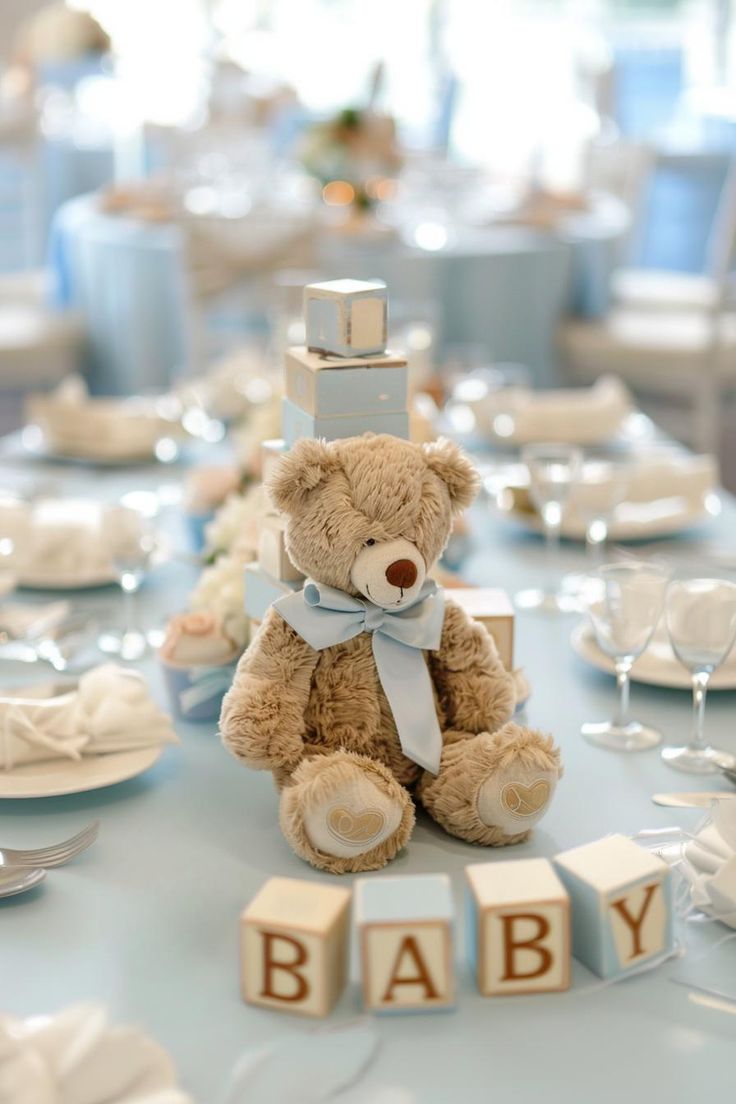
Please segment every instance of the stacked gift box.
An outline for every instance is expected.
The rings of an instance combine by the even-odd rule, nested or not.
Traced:
[[[409,396],[407,359],[387,350],[387,289],[385,283],[343,279],[308,285],[303,293],[307,345],[287,349],[285,360],[285,394],[282,419],[283,440],[265,441],[262,447],[262,470],[265,483],[282,453],[303,436],[331,440],[356,436],[368,431],[409,438]],[[285,519],[274,510],[264,517],[261,529],[258,561],[245,566],[245,605],[254,630],[273,601],[302,587],[303,577],[289,559],[285,544]],[[510,671],[513,666],[513,610],[504,591],[470,588],[453,591],[452,597],[493,634],[502,660]]]

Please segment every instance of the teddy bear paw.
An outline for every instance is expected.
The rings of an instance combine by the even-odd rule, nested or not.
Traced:
[[[543,817],[553,797],[557,783],[558,771],[516,762],[492,774],[481,786],[478,792],[476,805],[479,818],[487,826],[501,829],[507,836],[516,836],[533,828]]]
[[[399,803],[392,797],[382,792],[370,779],[359,776],[351,780],[338,791],[315,804],[305,815],[304,827],[311,844],[320,852],[343,858],[351,858],[373,849],[391,837],[400,826],[403,810]]]
[[[414,808],[409,794],[382,765],[365,757],[342,751],[303,761],[282,792],[280,820],[283,831],[296,852],[319,869],[336,873],[359,872],[380,868],[393,858],[409,839],[414,823]]]

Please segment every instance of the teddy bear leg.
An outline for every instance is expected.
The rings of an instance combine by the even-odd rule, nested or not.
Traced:
[[[334,873],[359,872],[382,868],[407,843],[413,828],[415,816],[413,803],[408,793],[381,763],[344,750],[308,758],[302,761],[281,793],[280,820],[282,831],[296,853],[317,868]]]
[[[460,734],[450,734],[450,742],[446,742],[438,775],[424,774],[418,788],[418,795],[429,814],[449,833],[467,841],[487,846],[503,846],[525,841],[548,807],[561,772],[559,754],[551,738],[509,722],[496,732],[461,738]]]

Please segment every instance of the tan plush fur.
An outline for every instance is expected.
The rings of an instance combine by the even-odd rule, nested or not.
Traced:
[[[271,608],[240,664],[222,708],[221,726],[224,743],[251,768],[272,770],[282,792],[280,820],[284,834],[298,854],[317,867],[337,873],[375,869],[387,863],[409,839],[415,820],[411,792],[447,831],[470,842],[496,846],[526,839],[528,830],[510,834],[481,821],[476,806],[479,789],[490,776],[502,770],[513,780],[514,764],[560,773],[559,755],[550,738],[510,723],[515,701],[514,677],[502,667],[491,636],[448,598],[440,649],[426,654],[445,748],[438,777],[426,773],[403,755],[394,720],[375,667],[369,633],[317,653]],[[420,446],[387,436],[367,436],[333,442],[302,440],[283,458],[269,487],[273,501],[288,516],[287,545],[292,560],[307,576],[356,595],[350,576],[353,562],[369,537],[378,542],[402,538],[413,543],[430,571],[449,538],[453,517],[471,502],[479,484],[473,466],[454,444],[446,441]],[[337,799],[354,772],[364,772],[401,810],[399,827],[387,840],[353,858],[342,858],[314,849],[305,828],[305,816]]]

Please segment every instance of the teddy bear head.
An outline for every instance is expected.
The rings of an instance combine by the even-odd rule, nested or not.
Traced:
[[[328,442],[304,438],[282,457],[267,487],[275,507],[287,516],[287,547],[291,560],[306,576],[356,596],[362,595],[383,608],[397,609],[412,604],[450,537],[453,517],[471,503],[480,485],[475,467],[453,442],[443,439],[422,446],[388,435],[367,435]]]

